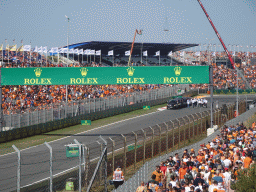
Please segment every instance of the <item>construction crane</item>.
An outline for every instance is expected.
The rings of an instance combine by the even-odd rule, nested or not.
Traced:
[[[212,21],[209,16],[204,7],[201,1],[202,0],[197,0],[205,14],[210,23],[216,34],[223,47],[223,48],[228,56],[229,59],[231,63],[233,69],[237,69],[238,72],[242,79],[244,80],[247,87],[247,88],[251,89],[251,88],[250,84],[249,84],[241,71],[236,67],[234,62],[231,56],[224,43]]]
[[[135,32],[132,45],[131,48],[129,57],[128,66],[130,66],[131,61],[131,57],[134,46],[134,44],[136,37],[137,33],[138,35],[142,35],[142,30],[138,31],[136,28]]]

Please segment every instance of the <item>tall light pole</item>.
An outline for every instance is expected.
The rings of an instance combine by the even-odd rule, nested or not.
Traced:
[[[68,18],[65,14],[65,18],[66,17],[68,21],[68,25],[67,38],[67,59],[69,59],[69,24],[70,18]]]
[[[65,18],[66,17],[68,21],[68,25],[67,38],[67,59],[69,59],[69,24],[70,18],[68,18],[65,14]],[[67,117],[67,112],[68,98],[68,85],[66,85],[66,102],[65,115],[66,119]]]
[[[210,42],[211,41],[215,39],[210,39],[210,41],[207,37],[206,39],[209,41],[208,48],[208,63],[210,67],[210,75],[209,73],[210,77],[210,95],[211,97],[210,96],[211,103],[210,101],[211,105],[211,128],[213,128],[213,69],[211,64],[210,63],[210,50],[209,46]]]

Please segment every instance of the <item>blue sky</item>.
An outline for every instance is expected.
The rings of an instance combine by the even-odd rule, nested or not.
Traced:
[[[136,42],[159,42],[182,43],[193,43],[204,44],[209,42],[205,38],[214,39],[211,44],[220,44],[214,32],[197,1],[198,0],[92,0],[0,0],[0,43],[7,39],[10,44],[13,44],[13,38],[19,46],[22,39],[26,45],[31,42],[33,47],[38,46],[59,47],[67,44],[67,34],[68,24],[65,15],[70,16],[69,41],[70,44],[78,43],[88,41],[132,41],[135,29],[143,29],[143,35],[137,37]],[[255,31],[256,33],[256,12],[254,0],[201,0],[226,45],[252,45],[256,46]],[[169,32],[163,32],[167,28]]]

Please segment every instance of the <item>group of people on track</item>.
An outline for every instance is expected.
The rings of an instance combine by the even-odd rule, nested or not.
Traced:
[[[190,107],[194,107],[192,108],[197,107],[206,107],[207,109],[207,103],[208,103],[207,99],[201,98],[190,98],[192,99],[188,99],[187,102],[187,106],[188,108]]]

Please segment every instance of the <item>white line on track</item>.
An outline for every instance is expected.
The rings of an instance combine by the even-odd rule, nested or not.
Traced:
[[[160,112],[161,111],[158,111],[154,112],[138,116],[126,119],[112,123],[105,125],[89,130],[75,134],[71,136],[64,137],[59,139],[48,142],[48,143],[52,143],[58,141],[71,137],[75,135],[79,135],[87,132],[98,130],[108,126],[116,124],[127,121],[129,120],[138,118],[149,115]],[[41,145],[45,145],[44,144],[40,144],[38,145],[37,145],[30,147],[20,150],[20,151],[24,151],[29,149],[37,147]],[[15,152],[10,152],[12,153],[3,154],[5,155],[0,155],[0,157],[6,156],[12,154],[17,153]]]

